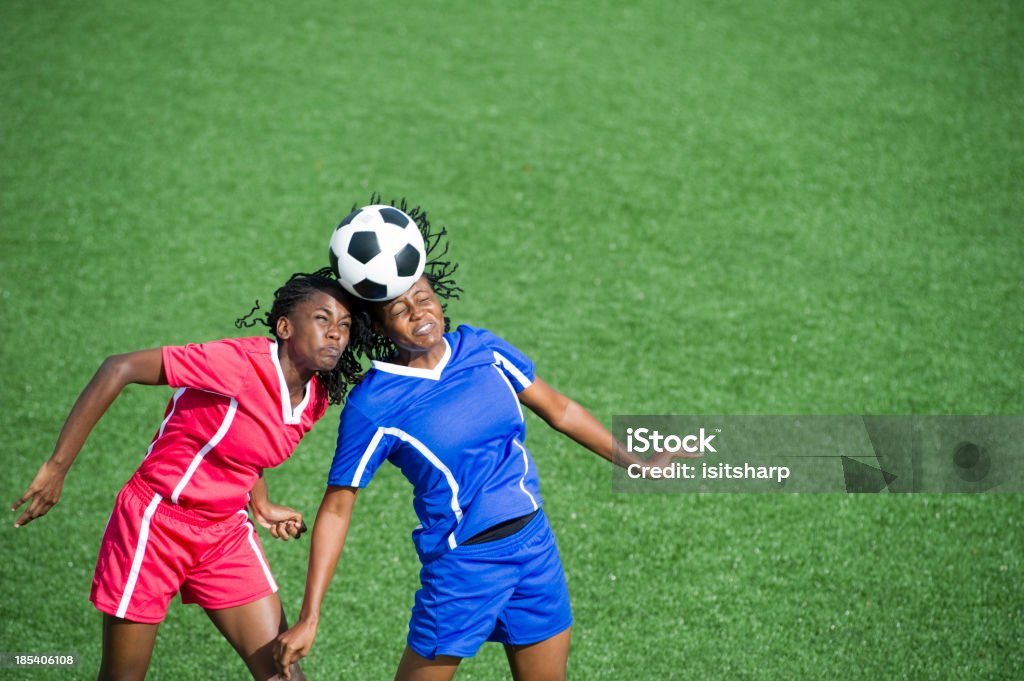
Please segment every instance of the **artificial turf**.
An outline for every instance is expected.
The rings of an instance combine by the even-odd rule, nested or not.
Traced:
[[[1023,414],[1024,234],[1022,230],[1024,11],[1015,2],[527,2],[81,3],[8,1],[0,5],[0,405],[5,499],[16,499],[48,453],[69,407],[104,356],[120,351],[242,334],[231,324],[294,272],[320,268],[336,221],[373,193],[408,198],[448,228],[464,294],[450,309],[455,320],[491,328],[529,353],[544,379],[586,405],[605,423],[622,414]],[[1020,495],[638,495],[613,493],[608,466],[529,417],[530,441],[573,595],[576,616],[569,676],[576,679],[1016,679],[1024,672],[1024,536]],[[136,468],[170,391],[132,386],[101,421],[68,478],[62,503],[47,517],[19,530],[0,530],[0,652],[78,652],[78,670],[0,670],[0,678],[93,678],[99,660],[100,620],[87,598],[99,538],[117,490]],[[407,535],[415,524],[405,480],[384,470],[357,503],[355,521],[307,670],[310,678],[390,679],[401,651],[418,565]],[[149,678],[245,677],[244,668],[198,608],[174,604],[160,635]],[[272,498],[314,515],[333,448],[334,408],[286,465],[268,474]],[[308,545],[263,538],[287,611],[293,618],[301,599]],[[504,653],[493,645],[462,665],[459,679],[508,679]]]

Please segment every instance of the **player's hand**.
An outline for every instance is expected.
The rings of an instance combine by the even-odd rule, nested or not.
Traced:
[[[674,452],[663,450],[657,452],[646,461],[647,465],[663,468],[670,467],[674,459],[683,458],[687,459],[702,458],[703,454],[699,452],[689,452],[682,450]]]
[[[286,541],[291,538],[299,538],[307,529],[302,517],[301,513],[289,507],[272,504],[266,504],[258,510],[254,504],[252,508],[255,521],[262,527],[268,530],[273,537]]]
[[[297,521],[291,520],[272,524],[269,530],[272,536],[283,541],[286,541],[291,538],[298,538],[308,530],[307,526],[301,519]]]
[[[66,470],[51,461],[47,460],[39,469],[33,481],[21,497],[12,504],[11,511],[15,511],[31,499],[29,506],[14,523],[14,527],[18,528],[47,513],[60,499]]]
[[[291,680],[291,669],[293,665],[308,655],[315,638],[317,630],[317,625],[300,619],[292,628],[279,635],[274,643],[274,658],[280,675],[287,679]]]

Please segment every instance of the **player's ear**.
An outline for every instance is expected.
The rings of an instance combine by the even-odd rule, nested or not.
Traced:
[[[282,340],[287,340],[292,334],[293,328],[290,320],[286,315],[282,315],[277,321],[275,331],[278,338]]]

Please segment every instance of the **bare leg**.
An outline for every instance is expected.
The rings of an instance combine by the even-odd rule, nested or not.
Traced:
[[[439,655],[432,660],[423,657],[414,651],[407,645],[395,677],[395,681],[450,681],[453,677],[462,658],[456,657]]]
[[[279,678],[273,656],[273,645],[277,635],[288,629],[282,605],[277,594],[272,594],[257,601],[240,606],[218,610],[206,609],[207,614],[219,630],[235,649],[246,664],[254,679],[261,681]],[[290,669],[292,681],[305,681],[305,677],[296,663]]]
[[[554,636],[538,643],[522,646],[505,646],[514,681],[565,681],[570,644],[571,627]]]
[[[103,623],[103,645],[101,665],[98,676],[98,681],[141,681],[146,675],[155,643],[159,624],[147,624],[129,621],[105,613]]]

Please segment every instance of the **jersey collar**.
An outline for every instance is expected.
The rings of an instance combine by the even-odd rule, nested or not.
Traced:
[[[286,380],[281,367],[278,355],[278,345],[276,341],[270,341],[270,354],[279,379],[282,418],[285,424],[291,425],[300,424],[303,412],[310,399],[311,391],[311,381],[306,383],[303,400],[292,410],[291,402]]]
[[[372,366],[377,370],[388,373],[410,377],[427,379],[436,381],[440,379],[443,371],[449,362],[452,354],[451,347],[446,338],[442,338],[445,344],[445,351],[442,357],[434,368],[430,369],[415,368],[377,360],[372,361]]]

